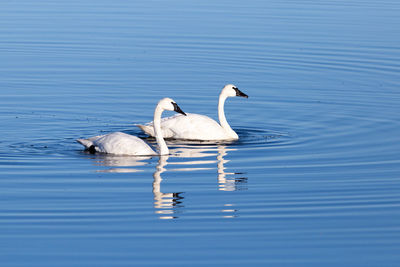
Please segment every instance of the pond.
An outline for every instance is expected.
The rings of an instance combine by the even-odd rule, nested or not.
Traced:
[[[22,0],[0,4],[0,134],[0,259],[4,266],[77,266],[189,265],[274,266],[397,266],[400,261],[400,89],[400,3],[396,1],[339,1],[179,1],[33,1]],[[139,136],[155,147],[155,141],[144,134],[134,125],[152,121],[155,106],[162,97],[172,97],[185,112],[203,114],[218,120],[217,108],[219,91],[227,83],[233,83],[250,98],[229,98],[224,105],[227,118],[240,140],[228,143],[166,141],[172,154],[161,157],[135,157],[86,153],[76,139],[118,131]],[[174,115],[168,111],[163,116]]]

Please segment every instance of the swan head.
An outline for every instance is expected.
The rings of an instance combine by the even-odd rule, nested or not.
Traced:
[[[234,97],[236,96],[248,98],[248,95],[247,95],[238,89],[235,85],[231,84],[227,84],[229,85],[225,85],[225,86],[222,90],[221,94],[223,94],[227,96],[228,97]]]
[[[164,110],[174,111],[178,113],[180,113],[186,116],[186,113],[181,110],[181,109],[176,103],[173,99],[169,98],[164,98],[159,101],[158,106],[159,106]]]

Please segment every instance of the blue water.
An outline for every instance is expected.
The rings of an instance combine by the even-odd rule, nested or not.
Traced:
[[[272,266],[398,266],[400,261],[400,53],[400,3],[396,1],[299,1],[108,1],[3,1],[0,5],[0,258],[1,266],[185,266],[189,265]],[[95,155],[84,152],[75,139],[116,131],[138,135],[153,144],[134,124],[150,121],[156,104],[161,97],[172,97],[185,112],[205,114],[217,120],[217,98],[220,90],[226,83],[233,83],[248,95],[249,99],[231,98],[224,104],[228,120],[240,137],[239,141],[228,144],[208,144],[168,142],[172,154],[168,157],[134,157]]]

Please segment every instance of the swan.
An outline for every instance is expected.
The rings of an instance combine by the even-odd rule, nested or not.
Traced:
[[[220,123],[206,116],[192,113],[187,113],[187,116],[177,115],[165,118],[161,122],[161,129],[164,138],[182,139],[189,140],[226,140],[226,141],[239,139],[239,138],[235,131],[231,128],[226,119],[224,111],[224,106],[225,100],[229,97],[233,97],[238,96],[248,98],[248,95],[239,90],[235,85],[227,84],[220,92],[218,106],[218,115]],[[153,122],[142,125],[136,125],[143,131],[150,136],[154,136]]]
[[[116,132],[104,135],[96,136],[85,139],[78,139],[76,140],[92,153],[97,152],[123,155],[133,155],[137,156],[154,155],[165,155],[169,154],[169,150],[163,138],[160,125],[162,112],[166,110],[174,111],[186,115],[180,108],[172,98],[163,98],[158,103],[154,112],[154,131],[156,134],[156,139],[159,149],[159,153],[157,153],[145,142],[141,139],[135,136],[120,132]]]

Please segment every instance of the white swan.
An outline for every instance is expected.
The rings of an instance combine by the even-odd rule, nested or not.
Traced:
[[[159,153],[156,153],[148,144],[138,137],[120,132],[116,132],[100,136],[96,136],[86,139],[77,139],[78,142],[85,146],[86,149],[93,153],[97,152],[124,155],[133,155],[137,156],[142,155],[165,155],[169,154],[168,148],[162,136],[160,124],[162,112],[165,110],[175,111],[184,115],[186,115],[172,99],[168,98],[164,98],[158,102],[154,112],[154,131],[156,134],[156,140],[159,147]]]
[[[177,115],[162,119],[161,126],[162,133],[164,138],[168,138],[192,140],[236,140],[239,138],[235,131],[231,128],[226,119],[224,111],[224,103],[227,98],[237,96],[248,98],[248,96],[242,92],[235,86],[231,84],[227,84],[222,90],[219,97],[218,110],[218,115],[220,124],[214,120],[206,116],[197,114],[187,113],[187,116]],[[144,125],[136,125],[150,136],[154,136],[153,122],[150,122]]]

